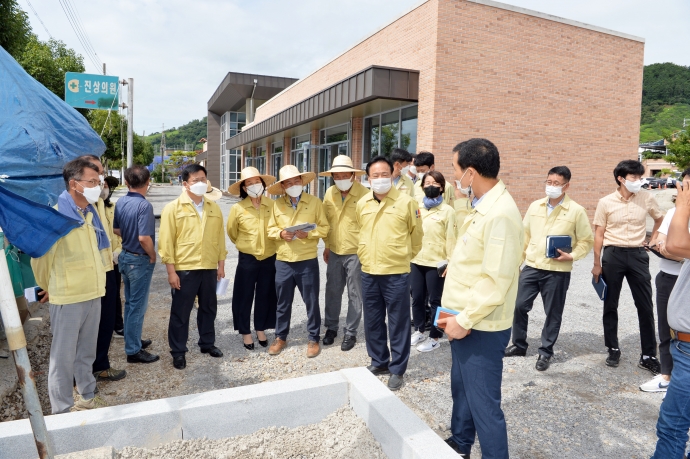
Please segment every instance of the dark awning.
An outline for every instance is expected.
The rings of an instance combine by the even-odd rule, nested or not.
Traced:
[[[419,71],[375,66],[371,66],[317,93],[271,117],[247,128],[237,135],[232,137],[226,141],[226,149],[237,149],[243,145],[279,132],[373,100],[382,98],[387,99],[407,101],[417,101],[419,90]]]
[[[258,100],[268,100],[298,80],[297,79],[280,77],[229,72],[208,102],[208,110],[219,115],[221,115],[227,111],[237,111],[245,104],[245,100],[251,97],[252,91],[254,92],[254,98]],[[255,92],[254,90],[254,80],[257,81]]]

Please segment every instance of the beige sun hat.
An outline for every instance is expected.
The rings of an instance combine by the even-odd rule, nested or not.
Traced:
[[[296,166],[292,165],[286,165],[281,168],[279,172],[279,181],[268,188],[268,193],[276,196],[286,194],[281,185],[281,183],[285,181],[298,176],[302,176],[303,186],[305,186],[316,178],[316,174],[312,172],[308,172],[300,173]]]
[[[205,198],[215,201],[219,200],[222,196],[222,191],[219,189],[214,187],[213,188],[210,180],[207,180],[207,191],[205,195],[204,194]]]
[[[318,175],[324,177],[328,176],[332,176],[333,173],[341,173],[354,172],[356,176],[360,176],[365,175],[365,171],[359,170],[354,168],[352,161],[350,157],[346,155],[339,155],[334,158],[331,169],[327,171],[321,173]]]
[[[270,175],[263,175],[254,167],[247,167],[242,169],[240,179],[239,181],[233,184],[228,187],[228,192],[233,195],[240,196],[240,190],[245,180],[256,177],[260,177],[263,181],[267,187],[271,184],[275,182],[276,178]]]

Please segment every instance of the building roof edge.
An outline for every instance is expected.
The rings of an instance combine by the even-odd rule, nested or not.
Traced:
[[[528,9],[500,2],[492,0],[467,0],[465,1],[511,11],[552,21],[562,23],[576,27],[583,28],[602,33],[612,35],[631,40],[645,43],[645,39],[634,35],[616,31],[602,27],[564,18],[557,16]]]

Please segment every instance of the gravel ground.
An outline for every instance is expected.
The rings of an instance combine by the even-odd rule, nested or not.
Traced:
[[[262,429],[250,435],[218,440],[201,439],[176,441],[150,449],[128,447],[119,452],[117,459],[240,459],[271,458],[318,459],[322,458],[349,459],[354,457],[372,459],[383,459],[387,457],[364,423],[349,406],[344,406],[328,416],[321,423],[290,429],[283,427],[273,427]]]
[[[507,420],[511,456],[517,459],[562,458],[649,458],[656,442],[655,426],[662,394],[641,393],[637,386],[651,378],[651,374],[636,367],[639,356],[639,333],[636,311],[627,284],[622,291],[619,314],[619,335],[622,353],[621,366],[614,369],[605,366],[606,349],[604,345],[601,319],[602,303],[592,290],[590,272],[593,261],[591,253],[586,259],[577,263],[573,272],[560,336],[550,370],[542,373],[534,369],[544,315],[541,301],[536,299],[527,338],[530,345],[527,357],[506,359],[504,367],[503,406]],[[143,337],[153,339],[152,351],[161,354],[161,361],[148,365],[126,363],[122,340],[114,340],[111,349],[112,367],[127,369],[128,375],[123,381],[98,383],[101,393],[110,404],[122,404],[326,372],[369,364],[360,324],[357,347],[347,353],[340,350],[341,333],[336,340],[336,345],[323,348],[321,355],[313,359],[306,359],[307,330],[305,306],[298,293],[295,297],[292,326],[287,349],[279,356],[271,357],[256,343],[257,350],[248,351],[243,348],[241,336],[232,329],[231,299],[232,285],[226,296],[220,298],[216,323],[217,345],[226,355],[217,360],[200,353],[196,344],[198,337],[193,311],[190,329],[186,371],[178,371],[172,367],[167,340],[170,294],[164,267],[159,264],[155,270],[148,311],[144,325]],[[450,348],[443,338],[440,350],[422,354],[413,349],[403,388],[395,394],[443,438],[448,437],[451,408],[449,369],[451,364]],[[177,197],[180,189],[175,187],[152,188],[150,198],[158,214],[163,204]],[[237,251],[228,239],[227,275],[233,279],[237,261]],[[326,278],[321,246],[318,253],[321,270],[321,302],[322,312]],[[234,201],[224,197],[219,202],[226,217]],[[650,267],[653,277],[658,271],[657,257],[650,256]],[[36,369],[47,373],[47,360]],[[344,297],[341,324],[346,314],[346,301]],[[479,457],[479,446],[474,446],[473,457]]]

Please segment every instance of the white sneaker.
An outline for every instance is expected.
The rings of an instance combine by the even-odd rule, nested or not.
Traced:
[[[430,339],[416,347],[419,352],[429,352],[437,349],[440,348],[440,342],[436,340],[432,339]]]
[[[646,392],[666,392],[670,382],[665,380],[662,375],[658,375],[649,381],[643,384],[639,388],[640,390]]]
[[[426,339],[426,337],[423,333],[419,331],[416,331],[412,334],[411,339],[411,345],[414,346],[419,343],[420,343]]]

